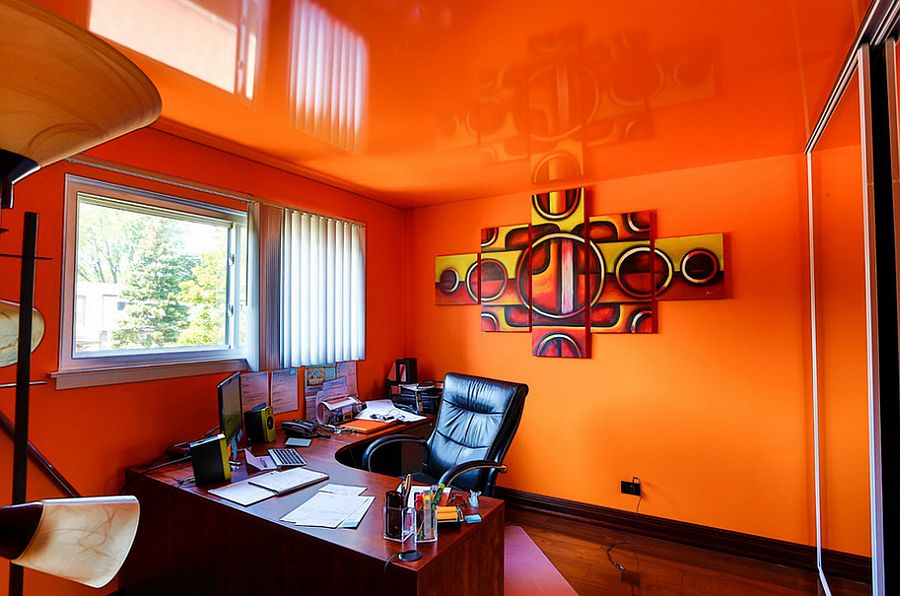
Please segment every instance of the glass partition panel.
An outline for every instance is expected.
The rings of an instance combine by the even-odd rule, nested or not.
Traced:
[[[864,168],[858,73],[853,76],[823,134],[810,156],[810,195],[813,274],[815,395],[817,407],[818,480],[821,568],[832,594],[859,594],[859,585],[849,592],[833,572],[849,559],[864,564],[871,559],[869,401],[871,361],[868,330],[869,312],[866,172]]]

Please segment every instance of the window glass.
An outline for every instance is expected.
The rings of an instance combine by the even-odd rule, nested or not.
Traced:
[[[815,364],[819,471],[820,542],[823,550],[867,558],[871,557],[869,415],[869,380],[872,372],[869,352],[868,287],[869,266],[866,179],[860,112],[859,73],[854,74],[809,159],[811,186],[810,202],[812,223]],[[826,580],[833,576],[834,558],[823,557],[821,564]],[[832,585],[831,594],[841,594],[840,588]]]
[[[134,210],[139,205],[105,200],[83,194],[78,194],[78,211],[76,295],[85,299],[76,303],[75,320],[87,320],[87,312],[96,312],[92,325],[77,326],[74,353],[143,350],[182,347],[227,347],[226,318],[228,306],[229,244],[230,223],[213,220],[185,220],[171,212]]]

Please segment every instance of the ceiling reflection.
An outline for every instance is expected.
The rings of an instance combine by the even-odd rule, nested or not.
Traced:
[[[259,58],[259,41],[268,4],[265,0],[140,0],[92,0],[89,6],[88,30],[230,93],[252,100],[256,82],[255,75]]]
[[[476,145],[482,152],[487,165],[522,160],[527,162],[532,184],[541,185],[593,176],[597,173],[584,170],[592,165],[588,157],[595,147],[654,138],[654,112],[671,106],[705,100],[715,95],[714,66],[708,57],[689,48],[652,49],[642,33],[625,33],[592,43],[585,42],[585,29],[578,25],[529,40],[526,60],[505,68],[485,72],[480,83],[480,97],[442,115],[438,149]]]
[[[292,123],[300,130],[340,149],[355,151],[360,150],[367,99],[368,49],[364,38],[313,2],[303,0],[294,4],[291,34],[291,52],[290,63]]]
[[[44,5],[116,43],[148,73],[163,96],[163,119],[156,127],[280,165],[393,204],[412,206],[538,189],[801,151],[866,10],[867,0],[649,1],[637,4],[607,1],[435,0],[39,0]]]

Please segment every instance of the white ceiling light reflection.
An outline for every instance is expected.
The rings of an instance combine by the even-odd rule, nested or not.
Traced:
[[[153,0],[92,0],[91,5],[89,27],[91,31],[233,94],[252,99],[257,67],[260,30],[267,0]]]
[[[336,19],[321,7],[306,0],[294,2],[292,30],[292,62],[291,85],[294,120],[298,129],[336,147],[349,151],[356,151],[360,148],[366,102],[368,63],[368,49],[363,37]]]

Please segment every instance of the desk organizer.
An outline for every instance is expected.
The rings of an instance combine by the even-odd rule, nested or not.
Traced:
[[[410,507],[406,507],[399,509],[384,507],[383,512],[384,526],[383,537],[388,540],[403,542],[412,536],[415,531],[416,525],[416,519],[414,510]]]

